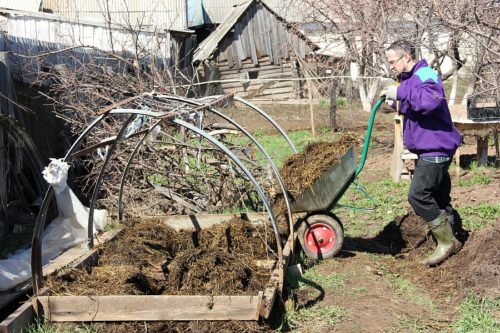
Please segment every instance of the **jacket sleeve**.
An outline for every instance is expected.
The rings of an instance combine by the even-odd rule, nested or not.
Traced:
[[[424,114],[428,114],[441,107],[444,98],[444,90],[436,72],[429,67],[425,67],[420,69],[415,73],[410,85],[408,85],[402,89],[398,89],[397,95],[397,99],[409,104],[411,109],[415,112]]]

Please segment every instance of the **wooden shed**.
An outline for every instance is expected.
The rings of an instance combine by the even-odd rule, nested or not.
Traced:
[[[206,94],[234,92],[247,98],[273,100],[297,99],[307,97],[303,88],[307,83],[299,78],[314,76],[313,71],[308,67],[305,59],[318,47],[261,1],[257,0],[250,0],[234,7],[217,29],[201,43],[194,53],[193,62],[198,69],[198,74],[201,82],[207,82]],[[213,85],[208,82],[221,81]],[[220,91],[214,91],[214,87],[218,87]]]

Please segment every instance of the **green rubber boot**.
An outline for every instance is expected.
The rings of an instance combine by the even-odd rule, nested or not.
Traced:
[[[426,265],[433,266],[439,264],[448,258],[448,257],[457,252],[461,249],[462,245],[455,237],[451,226],[449,222],[449,218],[447,218],[447,214],[443,212],[435,220],[428,222],[429,227],[437,242],[437,246],[433,253],[426,259],[421,262]]]

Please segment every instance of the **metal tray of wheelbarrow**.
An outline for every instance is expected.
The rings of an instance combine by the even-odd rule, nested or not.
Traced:
[[[311,212],[326,211],[330,210],[333,206],[340,198],[354,180],[356,167],[354,157],[353,147],[351,147],[338,162],[330,167],[312,186],[308,188],[291,203],[291,210],[293,213],[304,212]]]

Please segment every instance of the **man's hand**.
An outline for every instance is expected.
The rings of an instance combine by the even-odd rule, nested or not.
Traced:
[[[385,96],[386,100],[390,100],[395,101],[397,97],[397,86],[389,86],[387,87],[381,91],[380,95],[379,95],[380,97]]]

